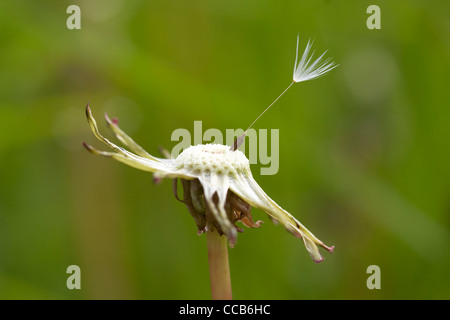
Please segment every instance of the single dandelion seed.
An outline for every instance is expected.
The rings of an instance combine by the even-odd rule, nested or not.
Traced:
[[[312,45],[311,41],[309,40],[306,48],[298,64],[298,56],[299,34],[297,38],[296,55],[294,67],[293,80],[287,88],[264,110],[252,123],[242,135],[236,138],[232,147],[231,146],[231,150],[236,150],[242,144],[247,133],[250,128],[258,121],[261,116],[273,106],[290,88],[294,83],[296,83],[315,79],[322,76],[329,71],[339,66],[329,58],[324,61],[322,59],[327,51],[326,51],[318,58],[310,64],[315,52],[309,55]]]
[[[167,150],[160,150],[167,158],[159,158],[151,155],[119,128],[117,119],[112,120],[105,114],[106,123],[119,141],[131,151],[121,147],[112,142],[101,134],[88,104],[86,108],[86,116],[91,129],[95,136],[113,151],[101,151],[83,142],[83,146],[89,151],[97,155],[111,158],[141,170],[153,173],[155,183],[164,178],[173,179],[173,191],[175,198],[185,204],[196,224],[198,234],[207,233],[211,286],[213,299],[231,299],[231,288],[226,239],[231,247],[235,245],[238,233],[244,230],[235,224],[240,221],[244,226],[251,228],[259,228],[262,222],[254,220],[251,214],[252,206],[265,211],[273,221],[278,222],[294,235],[302,239],[307,251],[315,262],[324,261],[318,249],[322,247],[332,253],[334,248],[327,246],[315,236],[293,216],[282,208],[265,193],[252,176],[248,158],[238,148],[240,143],[237,139],[232,147],[217,144],[195,145],[186,149],[173,160]],[[312,56],[308,58],[311,46],[309,43],[298,65],[296,57],[294,80],[291,84],[252,124],[249,128],[296,82],[310,80],[320,76],[335,67],[332,63],[320,62],[323,55],[309,65]],[[178,193],[178,180],[180,180],[183,191],[181,198]]]

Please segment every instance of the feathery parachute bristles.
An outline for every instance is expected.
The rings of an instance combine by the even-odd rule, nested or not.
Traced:
[[[313,58],[315,51],[310,55],[309,54],[313,43],[309,40],[305,50],[298,64],[297,65],[298,58],[298,54],[299,36],[297,36],[297,41],[296,56],[294,68],[293,79],[294,82],[300,82],[315,79],[322,76],[329,71],[339,66],[329,58],[324,61],[321,61],[323,57],[327,51],[326,51],[318,58],[310,64],[312,58]]]

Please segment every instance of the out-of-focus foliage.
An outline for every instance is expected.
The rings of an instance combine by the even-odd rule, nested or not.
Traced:
[[[158,145],[172,149],[171,133],[178,128],[193,130],[194,120],[202,120],[203,128],[233,129],[246,127],[291,82],[297,32],[304,46],[309,38],[315,39],[315,49],[333,57],[340,66],[321,79],[295,85],[256,125],[256,129],[280,129],[280,171],[274,176],[260,176],[259,165],[252,166],[255,178],[270,196],[299,219],[325,243],[336,246],[334,256],[324,252],[325,262],[313,264],[300,241],[269,221],[264,212],[253,210],[253,216],[266,222],[260,229],[246,229],[229,255],[235,299],[363,299],[450,298],[450,168],[449,82],[450,46],[449,1],[376,1],[381,9],[381,30],[366,29],[368,1],[221,1],[150,1],[126,0],[44,1],[4,0],[0,6],[0,298],[49,299],[206,299],[210,298],[205,236],[197,237],[195,224],[184,206],[173,198],[170,180],[154,186],[151,175],[85,152],[81,145],[82,140],[103,148],[89,131],[83,109],[89,100],[95,116],[100,120],[104,112],[120,119],[121,127],[152,154],[158,155]],[[81,30],[66,29],[66,7],[73,3],[81,7]],[[67,266],[79,265],[82,273],[82,290],[66,289]],[[367,267],[374,264],[381,268],[381,290],[366,289]]]

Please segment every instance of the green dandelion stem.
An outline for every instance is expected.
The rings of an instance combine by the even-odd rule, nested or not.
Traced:
[[[230,272],[228,257],[228,247],[227,238],[224,236],[220,236],[218,232],[214,231],[207,231],[207,239],[208,255],[210,275],[210,283],[212,298],[214,300],[231,300],[232,296]]]

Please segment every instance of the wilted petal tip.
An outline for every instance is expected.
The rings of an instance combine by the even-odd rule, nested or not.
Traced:
[[[105,119],[108,125],[116,125],[117,127],[118,123],[118,119],[117,118],[113,118],[111,119],[107,113],[106,111],[105,113]]]
[[[329,252],[333,254],[334,254],[334,250],[335,246],[327,247],[329,246],[323,245],[323,249],[324,248]]]
[[[316,263],[320,263],[324,261],[326,259],[322,257],[320,257],[322,258],[317,260],[315,259],[312,260]]]
[[[86,116],[89,117],[93,116],[92,115],[92,113],[90,108],[89,101],[86,106],[85,113],[86,111]]]
[[[88,151],[92,152],[92,150],[93,148],[85,142],[82,142],[83,147],[87,149]]]
[[[154,176],[153,179],[153,183],[156,185],[160,184],[162,182],[162,178]]]

